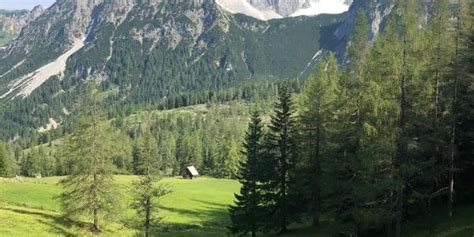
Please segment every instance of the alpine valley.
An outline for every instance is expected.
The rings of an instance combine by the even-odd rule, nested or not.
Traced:
[[[27,19],[17,16],[2,20],[4,25],[17,19],[16,28],[22,31],[10,33],[18,36],[0,51],[0,98],[2,105],[0,109],[0,136],[9,139],[27,134],[47,124],[53,119],[59,123],[73,110],[72,105],[79,93],[77,88],[85,80],[95,79],[101,81],[105,91],[110,91],[110,103],[120,106],[149,103],[171,108],[206,102],[221,91],[270,80],[293,79],[304,79],[313,68],[316,61],[327,51],[334,51],[342,60],[356,13],[360,10],[366,11],[376,32],[390,8],[390,1],[384,0],[368,3],[362,0],[355,1],[349,11],[338,14],[325,14],[291,17],[292,14],[310,7],[313,2],[300,2],[292,0],[281,1],[276,5],[271,1],[250,1],[245,3],[261,13],[273,8],[280,17],[268,21],[241,14],[234,14],[222,0],[151,0],[147,1],[133,0],[60,0],[44,11],[38,8],[29,13]],[[347,0],[340,5],[348,4]]]
[[[474,237],[474,0],[0,0],[0,8],[0,221],[0,236],[106,236],[220,237],[224,236],[301,237],[420,237]],[[20,10],[28,4],[31,10]]]

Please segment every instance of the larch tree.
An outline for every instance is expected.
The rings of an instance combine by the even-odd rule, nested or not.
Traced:
[[[138,165],[140,168],[141,172],[139,181],[134,183],[133,188],[134,196],[132,206],[135,210],[138,216],[140,226],[143,227],[143,231],[146,237],[150,236],[154,236],[152,230],[158,227],[160,219],[158,215],[159,208],[158,203],[159,198],[164,196],[170,193],[171,190],[159,183],[161,179],[160,163],[159,154],[157,150],[157,142],[149,128],[142,134],[139,144],[139,148],[141,156],[141,160]]]
[[[341,90],[337,95],[337,118],[334,120],[338,123],[334,135],[336,139],[335,158],[330,162],[333,169],[333,185],[330,192],[337,197],[331,200],[336,211],[338,218],[344,221],[345,227],[340,231],[353,234],[358,232],[357,230],[355,214],[358,203],[356,196],[358,189],[362,184],[361,175],[363,166],[362,155],[362,143],[364,132],[364,124],[366,120],[366,114],[367,108],[365,99],[367,95],[365,93],[367,81],[366,74],[368,55],[370,47],[369,30],[366,14],[362,12],[358,12],[356,19],[354,32],[350,40],[348,51],[348,57],[349,63],[347,72],[341,77],[340,82]]]
[[[86,86],[85,95],[80,104],[81,111],[73,132],[69,135],[64,144],[61,153],[63,157],[71,162],[71,173],[59,183],[64,189],[63,193],[58,196],[62,206],[63,212],[66,217],[72,217],[84,215],[88,215],[92,218],[93,224],[91,230],[95,232],[100,232],[101,228],[101,221],[102,217],[112,217],[121,210],[120,194],[113,183],[113,172],[115,168],[112,163],[112,158],[116,155],[125,153],[125,145],[121,143],[126,139],[121,133],[112,129],[108,123],[104,122],[102,114],[99,107],[100,98],[96,82],[89,82]]]
[[[336,58],[333,54],[329,54],[326,58],[318,63],[316,70],[316,74],[309,79],[306,83],[300,99],[299,108],[299,115],[303,139],[304,149],[303,148],[304,156],[306,162],[304,179],[309,183],[309,198],[313,220],[313,225],[320,226],[321,204],[321,161],[322,157],[327,156],[329,151],[329,140],[331,127],[336,111],[336,105],[339,87],[340,72]]]
[[[463,96],[464,88],[472,88],[472,71],[470,72],[472,65],[464,63],[469,61],[469,57],[473,55],[472,43],[472,36],[473,32],[472,25],[473,18],[472,7],[473,3],[468,3],[467,0],[458,0],[457,3],[455,14],[456,21],[454,25],[455,42],[454,49],[453,61],[450,85],[451,91],[450,124],[449,155],[448,169],[449,173],[448,217],[449,215],[450,225],[453,220],[453,209],[455,197],[455,184],[456,172],[460,170],[459,163],[459,150],[460,138],[459,134],[461,131],[459,118],[462,113],[460,95]],[[469,81],[471,81],[471,85],[469,85]]]

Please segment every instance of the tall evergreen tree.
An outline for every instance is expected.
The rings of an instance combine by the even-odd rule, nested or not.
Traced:
[[[359,203],[357,196],[358,190],[362,188],[363,159],[362,150],[362,143],[364,132],[364,125],[367,121],[367,112],[368,110],[366,92],[368,78],[366,78],[367,63],[369,50],[369,29],[366,15],[362,12],[358,12],[356,19],[354,32],[349,43],[348,54],[349,63],[348,70],[341,78],[340,82],[341,90],[337,95],[337,111],[335,120],[338,124],[333,136],[336,141],[335,154],[330,166],[334,169],[333,174],[333,187],[331,188],[330,195],[335,196],[332,205],[336,211],[338,217],[345,226],[341,231],[346,233],[357,234],[356,215],[356,209]]]
[[[458,177],[468,177],[470,173],[474,170],[474,162],[472,159],[474,153],[472,148],[473,134],[474,92],[474,31],[472,23],[474,19],[474,3],[464,0],[459,0],[456,8],[455,39],[455,44],[451,85],[451,98],[450,127],[449,174],[448,215],[451,223],[454,215],[453,209],[455,198],[455,192],[457,187],[472,187],[468,189],[472,190],[474,186],[474,182],[456,186]],[[455,171],[459,171],[463,172],[458,175]],[[466,190],[460,190],[461,192]]]
[[[305,87],[302,93],[299,107],[300,121],[302,128],[305,159],[305,174],[302,178],[309,183],[310,201],[311,211],[313,218],[313,225],[319,226],[321,209],[321,159],[326,156],[326,158],[330,149],[329,144],[329,139],[332,121],[336,112],[336,106],[338,91],[340,73],[337,61],[333,54],[329,54],[326,59],[319,62],[316,69],[316,74],[306,82]]]
[[[141,151],[140,146],[138,142],[135,142],[135,143],[132,148],[132,170],[135,175],[139,175],[143,174],[143,172],[141,164],[143,161],[143,157]]]
[[[7,145],[0,142],[0,177],[5,177],[9,175],[9,171],[10,167],[11,159],[9,151]]]
[[[248,130],[245,136],[244,149],[243,154],[245,158],[241,163],[238,178],[242,186],[239,194],[235,194],[236,202],[235,206],[231,206],[229,210],[232,222],[232,224],[229,228],[233,234],[237,234],[241,233],[245,234],[249,232],[255,237],[257,232],[261,230],[263,221],[262,218],[262,192],[260,183],[262,170],[262,163],[261,161],[263,153],[263,128],[259,114],[255,112],[252,115]]]
[[[114,168],[112,162],[114,155],[119,154],[123,152],[124,147],[120,145],[123,138],[118,132],[113,130],[108,123],[104,123],[101,112],[99,108],[99,95],[96,83],[89,83],[86,87],[85,95],[80,105],[82,109],[82,113],[76,124],[76,128],[66,141],[62,150],[62,154],[65,159],[70,159],[72,166],[71,174],[60,182],[61,185],[64,189],[63,193],[59,196],[65,216],[90,215],[93,221],[92,231],[96,232],[100,231],[100,221],[102,217],[113,217],[120,209],[120,194],[115,187],[113,180],[113,174]]]
[[[265,138],[266,159],[268,159],[266,166],[268,169],[266,173],[268,181],[264,188],[266,203],[270,215],[266,217],[268,228],[275,229],[283,232],[286,231],[289,224],[298,219],[299,212],[297,207],[299,203],[295,202],[292,197],[298,197],[295,182],[295,167],[298,160],[298,156],[296,140],[296,122],[294,116],[294,111],[291,93],[287,83],[280,87],[278,100],[274,106],[274,113],[271,117],[271,122],[269,126],[269,132]]]
[[[419,6],[417,2],[413,0],[407,1],[398,1],[395,10],[404,13],[395,16],[395,23],[396,27],[394,29],[398,34],[400,45],[399,71],[396,83],[398,86],[398,93],[397,97],[399,114],[397,127],[398,133],[393,167],[396,179],[398,182],[398,187],[396,192],[395,217],[395,232],[397,237],[401,236],[402,232],[402,221],[405,208],[406,192],[406,185],[409,180],[410,175],[405,172],[410,169],[406,166],[412,162],[409,153],[409,146],[412,135],[410,132],[411,125],[416,123],[413,120],[417,117],[413,114],[417,111],[414,105],[418,95],[420,99],[423,94],[418,91],[420,84],[419,75],[419,71],[420,62],[418,54],[420,51],[418,34],[419,16]]]

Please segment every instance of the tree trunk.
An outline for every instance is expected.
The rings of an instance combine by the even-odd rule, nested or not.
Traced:
[[[397,148],[396,167],[399,181],[397,206],[396,213],[396,237],[400,237],[402,229],[403,203],[404,196],[403,179],[402,164],[404,159],[406,155],[405,127],[406,123],[406,107],[407,103],[406,98],[406,68],[407,46],[408,42],[405,36],[403,40],[404,41],[403,46],[404,44],[403,55],[402,72],[400,86],[400,106],[399,131]]]
[[[320,165],[321,133],[321,122],[322,124],[319,105],[318,103],[318,118],[316,134],[316,154],[314,163],[315,167],[315,178],[314,182],[315,187],[313,200],[315,209],[313,215],[313,225],[317,227],[321,226],[320,225],[320,194],[321,190],[320,179],[320,172],[321,170]]]
[[[454,190],[455,178],[455,166],[457,149],[456,138],[457,115],[458,89],[459,84],[458,71],[461,70],[459,66],[459,40],[461,32],[461,19],[457,19],[457,32],[455,44],[455,60],[456,64],[454,72],[455,73],[454,78],[454,89],[452,105],[452,118],[451,125],[450,154],[449,177],[450,181],[449,188],[448,213],[450,226],[452,225],[453,217]]]
[[[100,231],[99,218],[99,208],[97,205],[94,209],[93,214],[94,216],[93,231],[98,232]]]
[[[402,223],[403,205],[403,190],[402,183],[400,183],[399,192],[399,198],[397,208],[396,227],[396,237],[400,237],[401,235],[402,227]]]
[[[145,237],[148,237],[149,235],[150,224],[151,218],[151,209],[150,200],[148,197],[146,200],[146,208],[145,225]]]

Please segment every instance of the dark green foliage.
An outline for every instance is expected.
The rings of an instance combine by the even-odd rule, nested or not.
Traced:
[[[233,234],[246,234],[250,232],[255,237],[257,232],[262,230],[265,217],[261,214],[264,212],[263,200],[262,187],[261,183],[265,182],[265,178],[261,174],[264,169],[262,160],[263,156],[263,128],[260,117],[258,113],[254,113],[251,118],[248,130],[245,136],[244,149],[243,154],[246,156],[240,165],[240,170],[238,176],[239,181],[242,185],[240,193],[235,195],[236,201],[235,205],[229,208],[232,224],[229,228]]]
[[[141,166],[142,160],[143,162],[143,156],[138,142],[136,142],[133,147],[132,150],[132,170],[134,174],[139,175],[143,174],[143,170]]]
[[[7,145],[0,142],[0,177],[6,177],[12,175],[11,172],[11,168],[14,164],[13,165],[14,160],[12,159],[11,154]]]
[[[286,231],[289,224],[297,220],[299,216],[298,209],[299,194],[296,189],[296,179],[295,168],[298,161],[296,121],[294,117],[294,110],[293,103],[291,99],[291,92],[287,84],[283,84],[279,90],[279,97],[274,106],[274,113],[271,117],[271,122],[269,126],[269,131],[265,137],[265,148],[266,152],[264,165],[266,166],[264,171],[265,179],[263,189],[265,207],[269,215],[264,217],[266,221],[266,228],[282,231]]]
[[[331,153],[335,147],[332,143],[332,136],[335,131],[336,110],[340,99],[340,79],[341,75],[338,64],[333,54],[329,54],[325,59],[320,61],[316,68],[316,74],[308,79],[300,98],[299,111],[299,120],[301,132],[301,143],[303,164],[296,169],[300,170],[298,178],[303,182],[306,188],[306,193],[305,197],[310,204],[310,213],[312,213],[314,226],[319,226],[321,210],[321,191],[322,175],[321,162],[329,163],[331,157]]]

